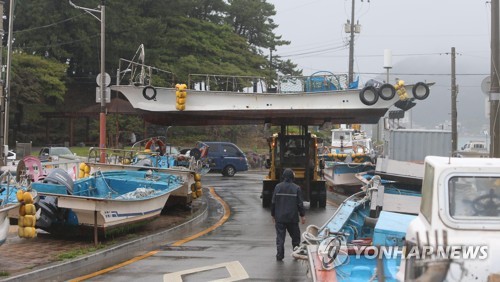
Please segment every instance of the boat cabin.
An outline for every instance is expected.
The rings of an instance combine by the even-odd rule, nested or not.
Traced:
[[[500,274],[500,267],[497,256],[500,250],[500,245],[498,241],[498,233],[500,229],[500,159],[482,158],[453,158],[428,156],[425,160],[424,175],[422,189],[422,200],[418,217],[410,223],[406,236],[406,246],[408,251],[416,247],[420,250],[424,248],[430,253],[425,259],[421,257],[402,259],[398,279],[410,280],[438,275],[441,279],[435,281],[454,281],[460,277],[465,281],[490,281],[491,277]],[[459,249],[450,254],[450,248]]]

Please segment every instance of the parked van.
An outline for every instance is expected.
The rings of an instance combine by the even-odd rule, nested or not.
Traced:
[[[221,172],[223,176],[227,176],[231,177],[235,175],[236,172],[248,170],[248,162],[246,157],[242,150],[232,143],[228,142],[201,142],[209,146],[208,151],[207,157],[209,158],[210,170],[211,171]]]

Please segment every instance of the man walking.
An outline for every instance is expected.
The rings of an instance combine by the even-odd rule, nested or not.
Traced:
[[[292,240],[292,245],[294,249],[300,245],[300,238],[299,217],[300,214],[302,224],[305,224],[305,212],[303,204],[302,196],[300,187],[293,183],[294,177],[294,173],[292,169],[286,168],[283,173],[283,180],[275,187],[272,199],[271,209],[271,213],[276,230],[276,242],[277,252],[276,257],[277,261],[282,261],[284,257],[284,246],[287,230]]]

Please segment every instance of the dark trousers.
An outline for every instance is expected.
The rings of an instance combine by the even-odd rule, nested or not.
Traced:
[[[300,230],[298,222],[292,223],[283,223],[275,222],[276,233],[276,237],[277,257],[280,258],[284,258],[284,246],[286,235],[287,230],[292,240],[292,244],[293,248],[300,245]]]

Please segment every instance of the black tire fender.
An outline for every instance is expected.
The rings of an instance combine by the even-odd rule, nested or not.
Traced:
[[[381,99],[386,100],[390,100],[395,97],[396,91],[393,85],[386,83],[387,84],[383,84],[378,90],[378,94]]]
[[[145,86],[142,93],[144,98],[148,100],[155,100],[157,93],[156,89],[152,86]],[[152,95],[148,95],[148,90],[151,89],[153,90],[153,94]]]
[[[422,82],[418,82],[413,86],[412,91],[413,96],[415,99],[422,100],[426,99],[429,96],[430,92],[429,87],[426,83]]]
[[[373,86],[365,86],[360,92],[359,94],[361,102],[366,105],[369,106],[373,105],[377,102],[379,97],[377,89]],[[374,96],[373,97],[371,100],[368,95]]]

